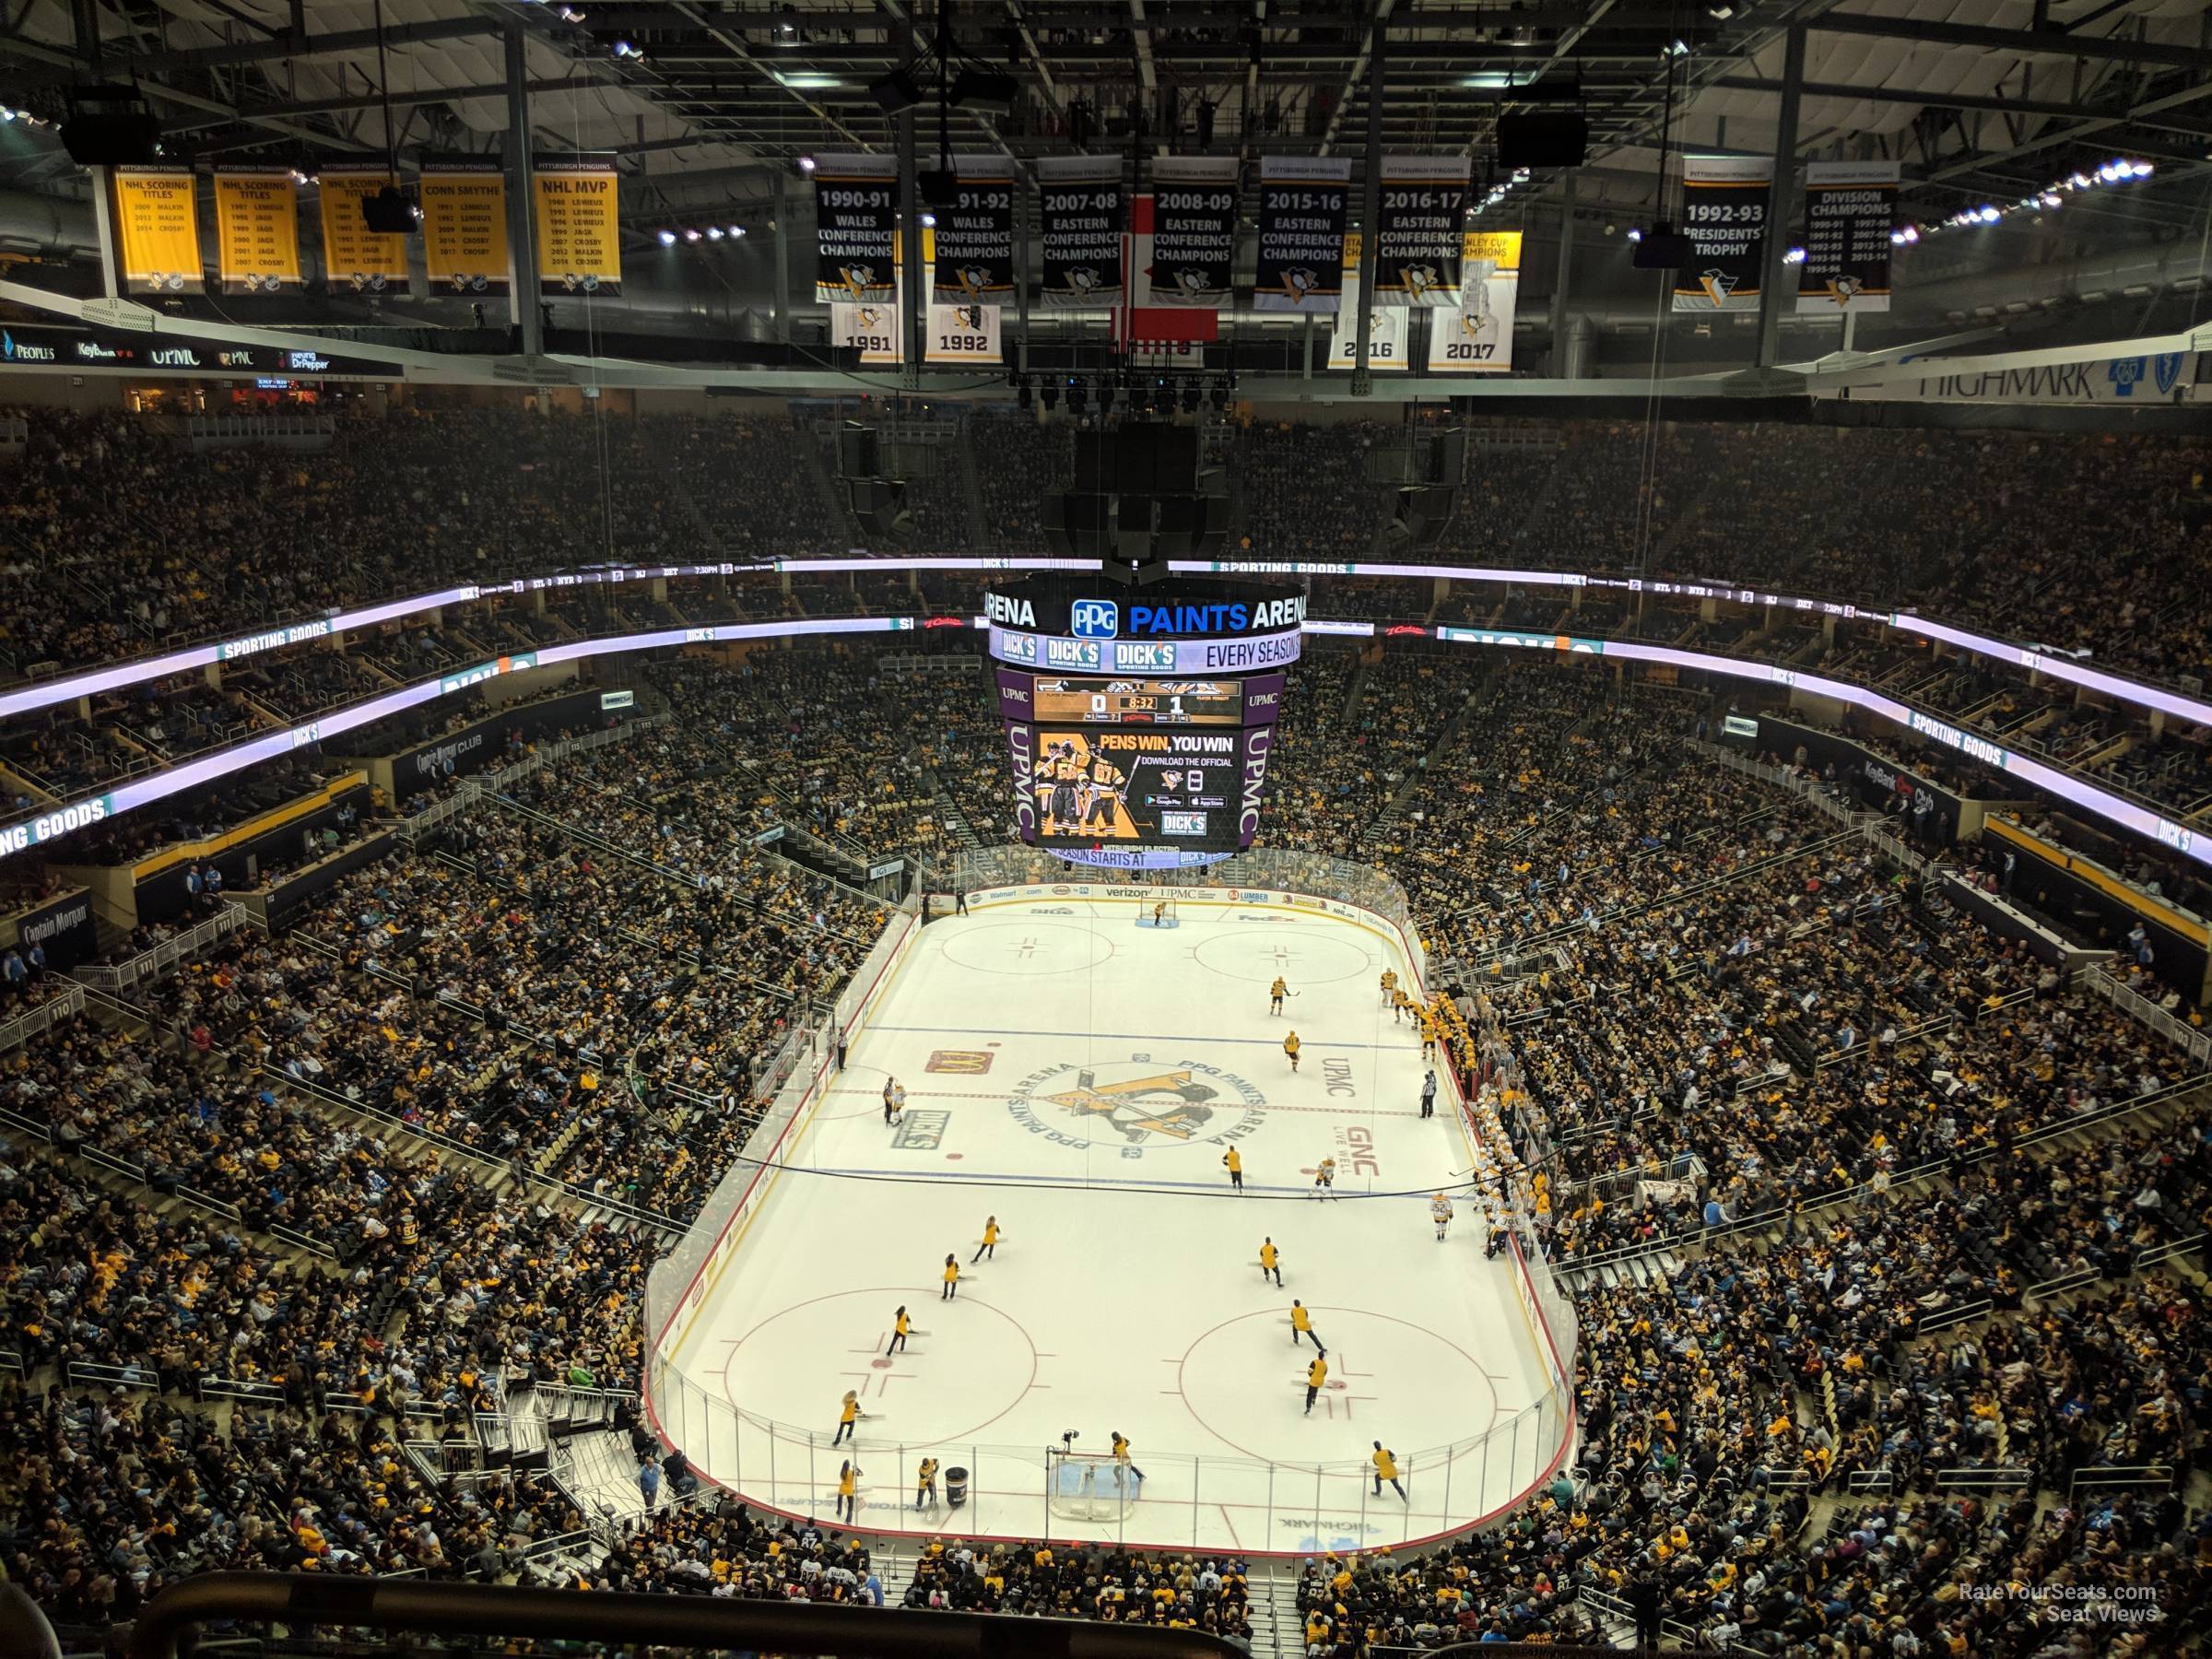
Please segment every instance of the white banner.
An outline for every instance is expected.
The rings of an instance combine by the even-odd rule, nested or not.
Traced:
[[[1404,371],[1409,368],[1407,308],[1401,304],[1371,307],[1369,365],[1371,371]],[[1355,369],[1359,312],[1359,291],[1356,267],[1345,272],[1343,304],[1334,318],[1327,363],[1328,370],[1350,371]]]
[[[839,301],[830,303],[832,346],[859,347],[862,366],[896,366],[903,361],[902,306],[893,302],[861,304]]]
[[[1003,359],[1001,334],[1001,307],[978,303],[932,303],[928,308],[928,329],[924,356],[927,363],[999,366]]]
[[[1468,232],[1463,266],[1464,279],[1459,306],[1451,312],[1430,311],[1427,367],[1430,373],[1505,373],[1511,371],[1523,232]]]

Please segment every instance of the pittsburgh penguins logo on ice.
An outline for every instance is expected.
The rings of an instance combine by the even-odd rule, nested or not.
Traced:
[[[1250,1083],[1235,1074],[1194,1061],[1155,1062],[1149,1055],[1136,1053],[1124,1061],[1046,1065],[1017,1081],[1008,1099],[1009,1111],[1025,1128],[1075,1150],[1118,1143],[1124,1159],[1140,1159],[1148,1147],[1229,1143],[1253,1133],[1260,1125],[1265,1100]]]

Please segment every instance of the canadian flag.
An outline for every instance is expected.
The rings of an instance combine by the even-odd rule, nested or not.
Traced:
[[[1214,342],[1218,338],[1218,311],[1205,307],[1161,307],[1138,304],[1138,296],[1148,293],[1153,258],[1154,197],[1148,191],[1132,197],[1128,233],[1124,234],[1123,254],[1123,288],[1114,313],[1115,344],[1135,354],[1151,347],[1188,346]]]

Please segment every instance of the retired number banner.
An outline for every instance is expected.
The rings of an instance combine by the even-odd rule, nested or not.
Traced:
[[[1060,309],[1112,305],[1122,285],[1122,238],[1125,218],[1121,162],[1117,158],[1040,157],[1036,162],[1040,182],[1040,238],[1041,274],[1039,299],[1042,305]]]
[[[1239,163],[1235,157],[1162,157],[1151,162],[1153,217],[1147,300],[1151,306],[1218,310],[1229,300],[1232,291]]]
[[[1891,240],[1900,171],[1896,161],[1807,163],[1805,260],[1798,267],[1798,312],[1885,312],[1889,309]]]
[[[431,295],[466,298],[502,297],[509,293],[511,277],[505,177],[502,161],[491,157],[440,156],[422,159],[419,184],[427,274]]]
[[[618,177],[612,155],[581,155],[572,157],[535,158],[534,168],[539,284],[543,296],[618,296],[621,290]]]
[[[1464,242],[1464,278],[1460,302],[1454,311],[1431,312],[1428,363],[1430,372],[1506,373],[1510,369],[1524,233],[1517,231],[1465,233]]]
[[[962,156],[954,158],[959,184],[954,205],[935,208],[933,300],[946,304],[1000,304],[1011,299],[1014,284],[1014,171],[1007,157]]]
[[[869,155],[826,155],[818,158],[815,174],[817,236],[816,300],[819,303],[890,304],[895,302],[894,276],[898,242],[896,163],[892,157]]]
[[[1691,246],[1689,264],[1676,274],[1672,308],[1677,312],[1757,310],[1760,289],[1765,223],[1771,182],[1772,161],[1765,157],[1684,157],[1684,232]]]
[[[115,219],[117,276],[124,292],[168,296],[199,295],[206,290],[196,218],[196,180],[189,165],[180,163],[119,168],[112,172]]]
[[[1376,305],[1443,309],[1458,304],[1462,283],[1463,239],[1468,204],[1468,163],[1464,157],[1387,157],[1381,160],[1380,210],[1374,272]]]
[[[363,218],[362,202],[381,190],[397,183],[394,175],[382,165],[334,162],[322,165],[318,177],[326,286],[330,290],[371,294],[406,291],[408,283],[405,237],[371,233]]]
[[[1335,312],[1339,308],[1350,165],[1349,159],[1266,157],[1262,159],[1253,309],[1311,314]]]
[[[298,188],[289,167],[227,168],[214,174],[218,250],[218,278],[221,294],[237,297],[299,293],[302,286],[299,234]]]

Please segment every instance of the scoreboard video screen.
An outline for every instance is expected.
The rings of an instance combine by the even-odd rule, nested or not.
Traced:
[[[1207,681],[1038,677],[1032,684],[1034,717],[1041,724],[1083,724],[1241,726],[1244,701],[1239,681]]]
[[[1038,729],[1038,761],[1031,777],[1040,846],[1055,849],[1156,844],[1224,855],[1238,850],[1243,732],[1191,732],[1124,727],[1072,730],[1041,725]]]
[[[985,594],[1001,715],[1008,744],[1016,823],[1021,841],[1077,864],[1136,869],[1197,866],[1223,859],[1250,845],[1259,825],[1267,762],[1284,691],[1284,666],[1299,655],[1304,621],[1302,594],[1264,585],[1169,581],[1111,596],[1086,583],[1031,579]]]

